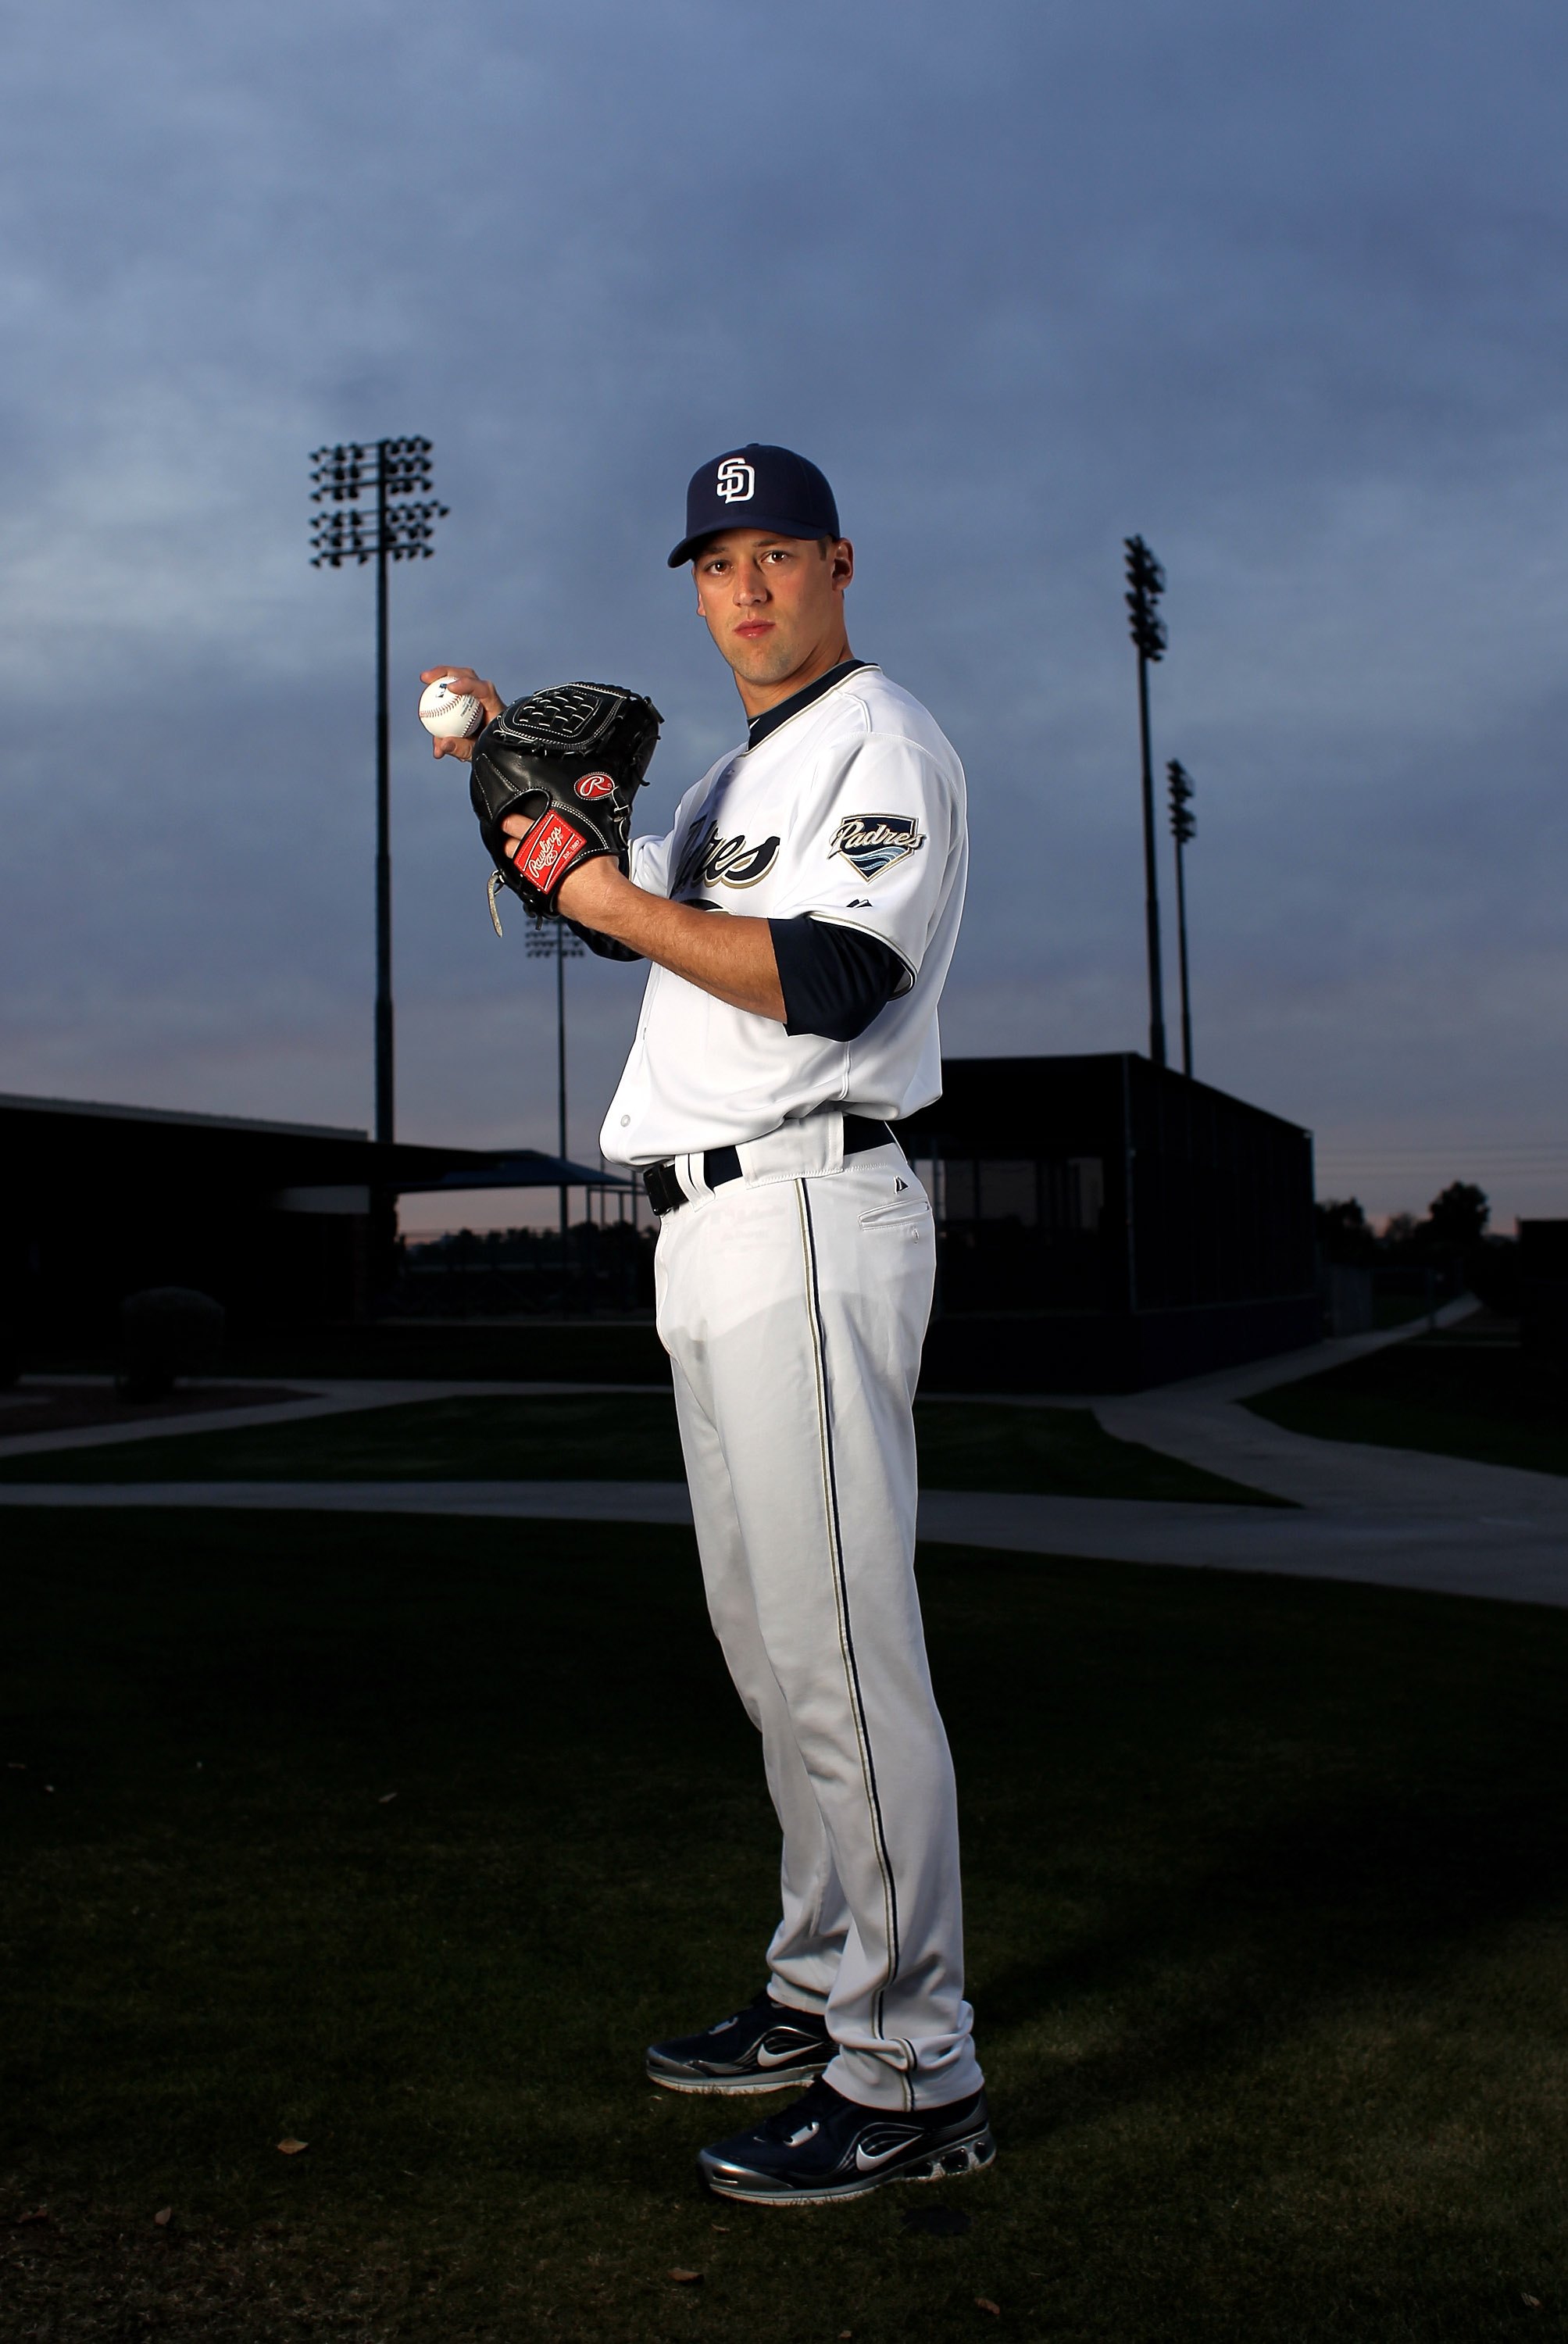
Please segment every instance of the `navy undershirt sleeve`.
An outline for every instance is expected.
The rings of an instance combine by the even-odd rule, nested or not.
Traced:
[[[768,921],[785,1009],[785,1032],[791,1035],[814,1035],[838,1043],[856,1039],[893,996],[905,973],[903,964],[888,946],[862,932],[805,915]]]

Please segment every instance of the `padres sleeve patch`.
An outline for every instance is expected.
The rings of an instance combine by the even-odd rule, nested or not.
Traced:
[[[916,817],[885,813],[853,814],[841,821],[828,852],[845,857],[867,881],[923,846],[926,841]]]

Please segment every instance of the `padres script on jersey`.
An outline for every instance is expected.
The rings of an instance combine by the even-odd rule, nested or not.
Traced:
[[[936,1005],[956,944],[967,864],[964,770],[952,746],[921,704],[872,665],[861,666],[750,748],[723,757],[683,799],[669,835],[633,841],[630,877],[648,892],[726,913],[782,920],[805,914],[862,931],[888,945],[907,972],[899,991],[855,1042],[787,1035],[780,1023],[732,1007],[661,967],[651,970],[634,1045],[601,1135],[605,1157],[632,1166],[755,1138],[827,1105],[891,1120],[913,1112],[941,1091]]]

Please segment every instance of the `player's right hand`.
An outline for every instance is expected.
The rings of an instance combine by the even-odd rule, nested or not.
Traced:
[[[420,672],[421,685],[446,680],[455,693],[469,692],[481,702],[487,723],[499,715],[505,704],[493,683],[480,678],[471,666],[439,665]],[[450,755],[470,763],[478,735],[465,739],[432,738],[432,752],[435,756]]]

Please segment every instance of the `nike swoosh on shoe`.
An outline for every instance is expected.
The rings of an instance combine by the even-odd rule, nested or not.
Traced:
[[[862,2172],[870,2172],[877,2169],[903,2153],[920,2139],[918,2132],[911,2132],[888,2147],[869,2151],[863,2143],[856,2143],[855,2157],[856,2168]]]
[[[931,2111],[876,2114],[849,2101],[820,2077],[795,2107],[746,2132],[702,2150],[698,2163],[706,2185],[719,2197],[756,2204],[822,2204],[859,2196],[891,2182],[936,2181],[977,2172],[993,2163],[995,2153],[984,2091]]]

